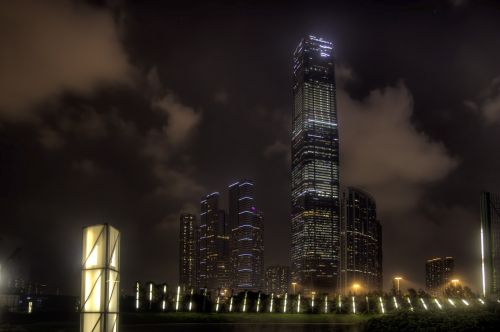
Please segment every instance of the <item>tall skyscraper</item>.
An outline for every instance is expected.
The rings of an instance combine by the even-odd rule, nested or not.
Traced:
[[[233,287],[235,291],[242,291],[246,290],[257,291],[262,290],[263,284],[263,218],[261,213],[257,210],[256,206],[254,185],[253,181],[247,180],[242,180],[229,185],[229,216],[231,232],[231,258],[233,281]]]
[[[181,214],[180,218],[179,247],[179,284],[185,287],[197,287],[196,277],[197,269],[197,238],[196,234],[197,230],[196,218],[194,214]]]
[[[198,252],[199,257],[198,262],[198,286],[201,288],[206,288],[211,291],[229,287],[230,278],[229,259],[229,232],[225,212],[219,209],[219,193],[215,192],[206,196],[201,202],[201,207],[199,231]]]
[[[429,293],[436,295],[440,294],[444,289],[451,281],[453,276],[454,270],[454,261],[453,257],[438,257],[431,259],[427,260],[426,265],[426,287]]]
[[[275,265],[267,267],[265,275],[265,290],[267,294],[273,293],[277,295],[283,295],[289,291],[290,283],[290,268],[287,266],[278,265]]]
[[[341,288],[344,293],[348,293],[353,284],[358,284],[362,287],[364,291],[377,291],[382,290],[383,283],[382,272],[382,240],[381,223],[377,220],[376,209],[376,202],[369,194],[361,190],[349,187],[342,201],[341,234]]]
[[[292,278],[306,291],[334,292],[337,287],[340,249],[339,240],[340,230],[339,211],[339,148],[337,120],[335,75],[332,43],[312,35],[302,39],[294,53],[293,82],[293,94],[294,102],[292,124],[292,214],[291,222],[292,240],[291,250]]]
[[[480,196],[481,245],[482,269],[482,296],[498,296],[500,293],[500,195],[495,194],[488,192],[483,192]]]

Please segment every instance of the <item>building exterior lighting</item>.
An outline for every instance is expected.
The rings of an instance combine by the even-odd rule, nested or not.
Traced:
[[[439,299],[435,298],[434,301],[440,310],[442,310],[442,306],[438,300]]]
[[[324,305],[324,310],[326,314],[328,311],[328,296],[325,296]]]
[[[467,306],[469,306],[469,304],[467,300],[463,299],[462,298],[462,302]]]
[[[283,313],[286,313],[287,305],[287,299],[288,295],[289,294],[285,293],[284,302],[283,309]]]
[[[483,306],[485,303],[480,297],[478,300]]]
[[[216,312],[220,311],[219,310],[220,300],[220,296],[217,296],[216,303]]]
[[[231,297],[230,300],[229,312],[232,312],[233,306],[233,297]]]
[[[293,94],[292,139],[291,145],[292,153],[292,185],[291,199],[292,211],[291,226],[292,232],[291,255],[291,264],[293,277],[307,294],[312,289],[324,292],[336,289],[340,254],[339,153],[337,121],[336,91],[333,54],[333,50],[321,48],[320,45],[330,46],[329,42],[306,36],[300,42],[293,55]],[[307,252],[317,253],[314,257]],[[321,151],[321,153],[310,153],[313,151]]]
[[[315,292],[312,292],[312,297],[311,306],[313,310],[314,308],[314,304],[315,296]]]
[[[32,309],[33,303],[34,302],[30,301],[28,303],[28,314],[31,314],[32,313]]]
[[[297,306],[297,313],[300,313],[300,306],[301,296],[299,293],[298,297]]]
[[[256,312],[259,312],[260,310],[260,304],[261,294],[259,291],[258,296],[256,310]]]
[[[100,224],[83,228],[82,268],[81,307],[81,332],[90,332],[94,331],[107,332],[117,332],[119,327],[118,321],[119,309],[119,280],[120,234],[118,230],[107,224]]]
[[[342,299],[340,294],[338,297],[338,308],[341,309],[342,307]]]
[[[353,314],[356,314],[356,307],[355,298],[353,295],[352,300],[352,310]]]
[[[273,305],[274,297],[274,293],[272,293],[271,296],[270,303],[269,312],[272,313],[273,311]]]

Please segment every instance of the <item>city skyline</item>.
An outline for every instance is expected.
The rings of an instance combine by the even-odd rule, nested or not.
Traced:
[[[477,293],[482,289],[479,193],[500,193],[499,158],[492,151],[499,137],[498,85],[500,48],[496,32],[500,27],[493,2],[435,1],[406,4],[390,2],[360,4],[344,1],[309,6],[305,4],[225,5],[214,3],[193,6],[165,3],[58,1],[45,3],[27,1],[0,4],[0,15],[6,15],[5,57],[0,58],[0,221],[0,262],[4,273],[7,269],[30,285],[44,284],[47,293],[78,294],[80,248],[65,245],[80,241],[82,226],[110,222],[123,236],[122,256],[127,258],[120,270],[124,291],[131,291],[134,280],[176,283],[178,279],[180,213],[194,213],[199,221],[200,197],[247,177],[255,181],[259,212],[264,216],[265,266],[289,264],[292,179],[290,174],[293,95],[292,82],[293,52],[301,39],[309,34],[333,42],[335,60],[340,174],[339,194],[350,186],[369,192],[377,202],[377,217],[383,225],[383,262],[384,289],[389,289],[394,275],[404,277],[404,288],[425,288],[424,262],[431,257],[453,256],[456,260],[455,273]],[[219,206],[227,206],[228,198],[221,196]]]

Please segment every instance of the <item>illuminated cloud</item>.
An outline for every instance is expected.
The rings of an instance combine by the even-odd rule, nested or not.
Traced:
[[[21,0],[17,1],[1,1],[0,6],[1,55],[0,61],[0,119],[15,121],[28,120],[34,118],[33,108],[66,92],[88,95],[102,84],[127,82],[131,69],[121,43],[116,26],[110,13],[85,4],[67,0],[40,1],[32,0]]]
[[[487,124],[491,125],[494,124],[500,124],[500,75],[492,80],[487,88],[482,92],[480,97],[475,101],[468,100],[463,103],[472,110],[478,112]]]
[[[364,188],[375,196],[380,210],[394,212],[407,210],[415,207],[426,185],[441,180],[457,166],[457,160],[451,157],[442,143],[434,141],[423,132],[419,131],[412,123],[413,101],[411,94],[402,82],[394,86],[371,91],[368,96],[361,100],[354,99],[343,89],[338,89],[338,100],[341,150],[341,180],[344,185],[352,185]]]

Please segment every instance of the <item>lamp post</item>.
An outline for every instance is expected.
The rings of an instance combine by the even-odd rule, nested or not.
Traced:
[[[394,279],[396,286],[396,291],[397,295],[400,295],[400,281],[404,278],[400,277],[395,277]]]

